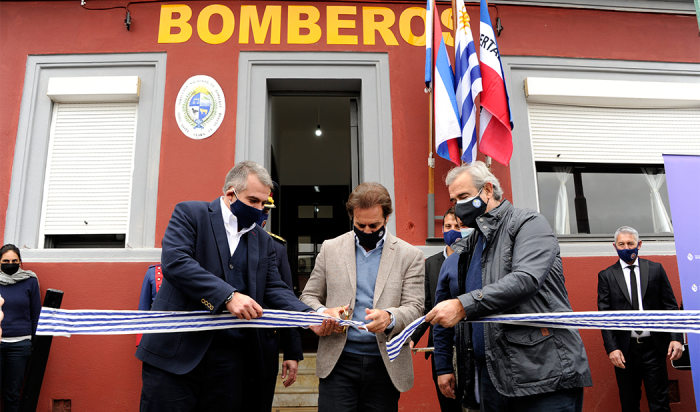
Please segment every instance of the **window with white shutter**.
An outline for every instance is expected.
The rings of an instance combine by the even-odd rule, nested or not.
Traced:
[[[700,108],[640,108],[590,107],[547,104],[528,104],[530,127],[535,162],[619,163],[663,164],[662,153],[682,154],[700,154]]]
[[[128,230],[138,103],[55,103],[53,112],[42,213],[42,234],[46,239],[44,243],[46,247],[79,246],[80,241],[92,243],[92,247],[105,243],[112,247],[120,243],[122,248]]]
[[[160,144],[163,118],[167,54],[162,53],[127,53],[32,55],[27,57],[6,217],[4,239],[23,248],[23,257],[32,261],[128,261],[149,262],[157,260],[156,223],[160,161]]]
[[[700,84],[617,81],[581,79],[527,78],[525,84],[532,153],[536,168],[540,211],[549,221],[557,235],[600,235],[612,233],[620,226],[632,226],[643,234],[671,235],[673,231],[665,179],[662,154],[700,154]]]

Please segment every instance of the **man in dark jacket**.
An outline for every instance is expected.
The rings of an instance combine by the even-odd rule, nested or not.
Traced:
[[[671,360],[678,360],[682,354],[682,334],[642,331],[622,331],[602,330],[604,346],[615,369],[621,404],[623,412],[639,411],[642,380],[644,383],[650,412],[665,411],[670,412],[667,369],[665,355],[669,356]],[[598,307],[599,311],[616,310],[679,310],[674,294],[667,276],[661,264],[637,257],[642,243],[636,230],[630,227],[624,226],[616,231],[614,245],[620,260],[598,274]]]
[[[585,351],[580,335],[576,330],[547,328],[477,322],[465,325],[464,321],[473,321],[486,315],[503,314],[563,312],[572,311],[564,283],[563,270],[557,239],[545,218],[532,210],[514,208],[507,200],[502,200],[502,190],[498,181],[482,161],[451,169],[446,179],[451,199],[455,204],[456,214],[465,225],[476,229],[464,242],[465,250],[448,258],[443,267],[443,272],[451,259],[458,259],[458,288],[449,299],[438,303],[426,317],[429,322],[450,328],[460,323],[456,341],[458,354],[473,351],[474,363],[468,362],[471,356],[458,356],[459,380],[475,377],[476,385],[459,393],[464,405],[472,407],[480,400],[482,411],[582,411],[583,387],[593,385]],[[455,389],[455,377],[448,374],[439,377],[440,386]],[[469,350],[460,350],[459,344],[470,344]]]
[[[452,255],[454,252],[451,245],[462,238],[462,233],[459,225],[456,219],[454,207],[450,207],[445,213],[443,219],[443,235],[446,245],[443,251],[427,258],[425,262],[425,276],[424,287],[425,291],[424,314],[426,314],[432,309],[435,298],[438,285],[438,277],[442,266],[446,258]],[[431,358],[432,373],[436,388],[441,411],[444,412],[462,412],[461,406],[458,400],[447,397],[441,392],[438,383],[434,357],[432,352],[426,352],[426,359]],[[420,340],[430,325],[424,322],[415,330],[411,337],[411,347]],[[433,326],[430,327],[428,346],[433,348]],[[450,345],[450,357],[452,353]],[[465,233],[469,229],[465,228]]]
[[[299,301],[289,287],[281,279],[275,263],[276,258],[272,238],[256,224],[272,186],[272,181],[267,171],[257,163],[246,161],[238,164],[227,174],[223,190],[225,195],[210,202],[189,201],[177,204],[164,235],[162,255],[163,283],[154,301],[152,310],[171,311],[191,311],[208,309],[213,315],[227,311],[241,319],[259,318],[263,312],[261,302],[274,309],[297,311],[311,311],[309,307]],[[142,376],[141,411],[251,411],[249,391],[253,376],[260,376],[265,370],[265,360],[256,329],[239,328],[196,332],[176,332],[144,335],[135,355],[143,362]],[[325,333],[337,325],[333,320],[324,321],[323,325],[309,327],[317,333]]]

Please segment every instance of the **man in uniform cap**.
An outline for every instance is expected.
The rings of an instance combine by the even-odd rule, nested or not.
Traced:
[[[281,379],[285,379],[283,383],[285,387],[291,386],[296,380],[299,361],[303,360],[300,335],[296,328],[282,328],[280,329],[257,329],[264,357],[270,360],[265,362],[266,368],[264,375],[259,385],[252,385],[258,393],[250,397],[259,399],[260,410],[271,411],[274,396],[278,371],[278,362],[280,343],[284,354]],[[275,234],[268,232],[272,239],[276,257],[276,265],[282,279],[293,290],[292,276],[286,249],[286,240]],[[263,213],[257,224],[265,229],[270,210],[276,207],[271,193],[263,208]]]

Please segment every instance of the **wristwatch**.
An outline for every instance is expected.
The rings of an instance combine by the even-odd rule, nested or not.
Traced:
[[[224,302],[224,305],[228,304],[233,298],[235,293],[236,292],[232,292],[226,299]]]
[[[390,325],[394,322],[395,318],[392,312],[388,311],[385,312],[388,312],[390,315]]]

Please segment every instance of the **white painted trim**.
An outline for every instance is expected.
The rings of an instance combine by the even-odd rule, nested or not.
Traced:
[[[394,197],[394,173],[391,99],[389,69],[389,58],[387,53],[352,52],[240,52],[238,77],[235,162],[253,160],[269,168],[271,164],[268,96],[269,92],[268,80],[301,80],[310,81],[319,80],[360,81],[361,89],[358,101],[359,119],[359,182],[374,181],[383,184],[394,201],[395,211],[403,207]],[[396,233],[396,224],[392,218],[387,225],[389,232]]]
[[[674,14],[685,15],[695,15],[695,11],[693,1],[687,0],[576,0],[570,0],[566,1],[554,0],[494,0],[489,2],[489,5],[503,5],[549,7],[571,9],[580,9],[646,13]],[[479,3],[479,0],[466,0],[465,3]]]
[[[700,82],[694,83],[687,83],[590,79],[527,77],[524,82],[526,99],[530,103],[540,103],[603,107],[663,108],[675,108],[700,107]]]
[[[22,249],[21,252],[23,262],[28,263],[67,263],[90,262],[160,262],[161,258],[161,248],[127,249],[101,248],[103,249]]]
[[[141,82],[139,76],[91,76],[87,77],[51,77],[48,82],[47,95],[52,101],[60,103],[124,102],[138,102],[140,93]]]

